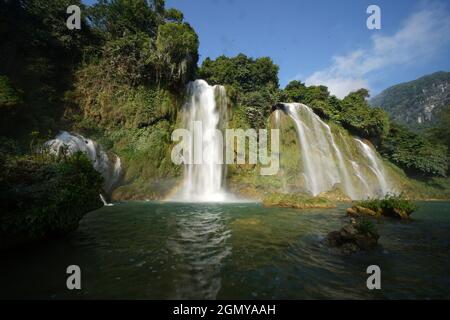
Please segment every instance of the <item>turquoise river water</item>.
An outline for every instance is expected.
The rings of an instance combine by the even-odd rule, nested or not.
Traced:
[[[413,214],[414,221],[406,222],[384,220],[376,224],[380,234],[380,245],[378,249],[349,256],[340,254],[322,245],[321,241],[328,232],[338,229],[349,220],[345,215],[346,205],[326,210],[308,210],[265,208],[257,203],[200,204],[147,202],[122,202],[87,214],[81,222],[79,229],[63,239],[53,240],[25,250],[3,253],[0,267],[1,277],[0,298],[87,299],[100,298],[155,299],[381,299],[450,298],[450,202],[419,202],[420,209]],[[66,267],[74,264],[80,266],[82,289],[69,291],[66,287]],[[381,290],[368,290],[366,286],[366,267],[373,264],[381,266]]]

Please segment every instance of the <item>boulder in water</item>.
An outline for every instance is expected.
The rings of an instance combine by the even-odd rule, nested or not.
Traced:
[[[410,200],[403,198],[402,195],[388,195],[383,199],[371,199],[359,202],[353,207],[346,209],[347,215],[354,217],[366,216],[373,217],[386,217],[404,220],[410,219],[410,214],[416,210],[417,208],[416,204]]]
[[[373,225],[370,221],[363,220],[358,222],[354,220],[349,224],[347,224],[338,231],[331,231],[324,240],[325,244],[330,247],[339,249],[343,253],[348,254],[360,251],[365,251],[374,249],[378,243],[379,236]]]

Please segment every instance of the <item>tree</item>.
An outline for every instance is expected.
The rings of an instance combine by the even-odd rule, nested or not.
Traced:
[[[228,86],[227,92],[232,92],[234,98],[245,117],[246,122],[254,129],[266,127],[266,120],[270,113],[271,106],[279,101],[280,95],[278,76],[278,66],[274,64],[270,58],[264,57],[254,59],[241,53],[234,57],[221,56],[214,60],[206,58],[198,72],[199,77],[204,79],[211,84],[219,84]]]
[[[409,172],[414,174],[427,175],[436,175],[445,176],[448,169],[447,154],[447,150],[446,146],[432,142],[398,124],[393,124],[388,134],[383,140],[381,146],[381,152],[392,161]]]
[[[98,30],[105,36],[110,39],[118,38],[131,33],[138,33],[142,32],[156,38],[158,26],[164,22],[164,1],[130,0],[99,0],[94,6],[89,9],[89,18],[94,28]]]
[[[27,136],[30,131],[34,129],[44,131],[56,129],[56,125],[63,113],[65,91],[69,89],[72,83],[74,70],[81,61],[86,48],[96,40],[82,15],[82,29],[75,32],[68,29],[65,24],[67,17],[66,8],[73,4],[85,9],[79,0],[9,0],[0,2],[0,12],[2,12],[0,22],[0,66],[0,75],[6,77],[8,84],[3,79],[3,95],[7,89],[12,93],[7,87],[14,88],[15,93],[20,92],[20,106],[6,110],[2,114],[0,128],[0,133],[9,136]]]
[[[287,102],[302,102],[306,103],[306,100],[305,102],[307,88],[306,88],[305,84],[297,80],[293,80],[285,87],[284,91],[286,98]]]
[[[172,22],[181,23],[183,22],[184,16],[182,12],[176,9],[172,8],[168,9],[167,9],[165,13],[165,17],[168,21]]]
[[[351,93],[342,100],[341,122],[345,127],[354,133],[366,138],[372,139],[374,142],[378,142],[382,138],[389,132],[389,125],[390,123],[389,118],[386,112],[379,108],[371,108],[366,99],[370,96],[367,89],[361,89]]]
[[[181,24],[170,22],[159,26],[156,44],[157,70],[158,78],[163,80],[176,87],[185,83],[193,78],[197,66],[199,41],[195,31],[186,23]]]
[[[278,71],[279,67],[273,63],[269,57],[263,57],[255,59],[248,57],[241,53],[234,57],[221,56],[214,60],[206,58],[198,72],[199,77],[205,79],[208,83],[213,84],[231,85],[237,90],[241,92],[250,92],[259,90],[269,85],[278,88]]]

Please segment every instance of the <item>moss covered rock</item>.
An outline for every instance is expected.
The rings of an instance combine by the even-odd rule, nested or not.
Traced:
[[[282,207],[303,209],[316,208],[334,208],[337,206],[332,202],[326,198],[316,197],[311,197],[306,195],[300,194],[278,193],[274,193],[265,197],[262,204],[266,207]]]
[[[348,215],[354,217],[366,216],[373,217],[386,217],[399,219],[406,220],[410,218],[410,216],[417,208],[416,204],[413,201],[406,199],[401,195],[388,195],[383,199],[371,199],[359,202],[354,206],[346,210]]]

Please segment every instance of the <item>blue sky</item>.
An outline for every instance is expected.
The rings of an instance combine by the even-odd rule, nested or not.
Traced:
[[[341,97],[350,91],[362,86],[368,87],[373,95],[393,84],[414,79],[425,74],[441,70],[450,71],[450,2],[443,0],[418,1],[406,0],[367,1],[363,0],[308,0],[166,0],[166,8],[175,7],[184,13],[185,20],[191,24],[199,35],[200,43],[200,62],[207,57],[214,58],[222,54],[232,56],[241,52],[253,57],[270,56],[279,67],[280,84],[284,87],[290,80],[297,79],[308,84],[326,84],[331,92]],[[377,4],[381,9],[381,30],[370,30],[366,28],[367,8],[371,4]]]

